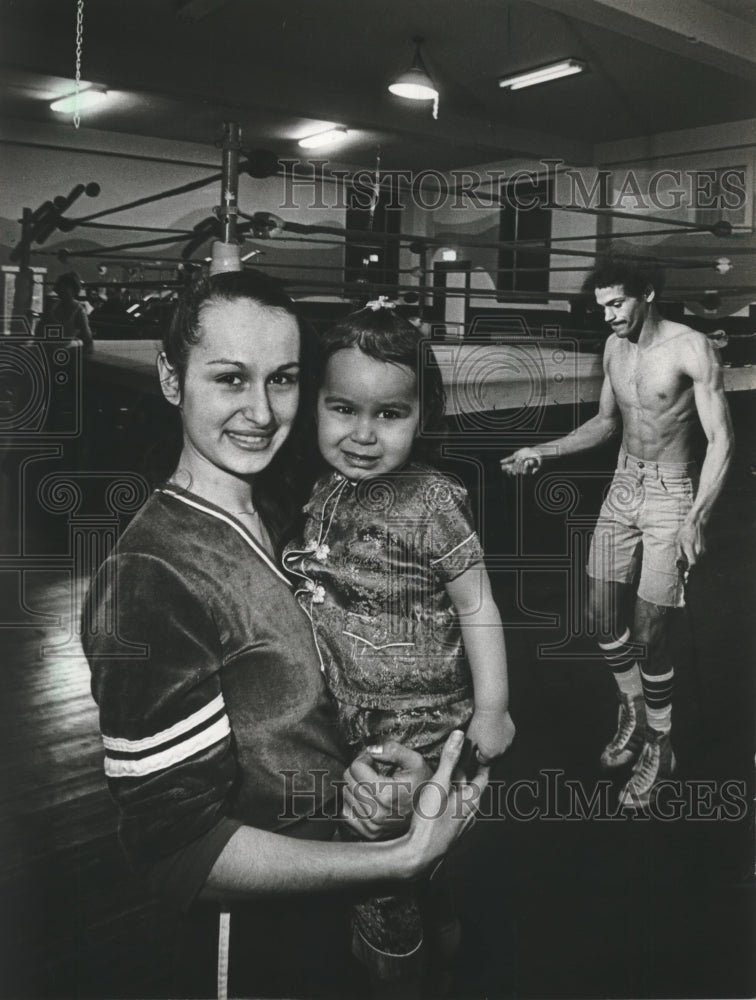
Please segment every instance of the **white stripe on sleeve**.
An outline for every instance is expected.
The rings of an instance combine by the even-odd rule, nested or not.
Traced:
[[[225,714],[211,726],[167,749],[140,758],[118,759],[105,756],[105,775],[112,778],[143,777],[181,762],[222,740],[231,733],[228,717]]]

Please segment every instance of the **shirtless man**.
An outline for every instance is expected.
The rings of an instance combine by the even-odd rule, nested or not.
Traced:
[[[597,415],[566,436],[534,448],[523,448],[501,461],[502,470],[510,475],[537,472],[546,457],[565,457],[604,444],[622,431],[622,439],[617,468],[597,523],[588,561],[590,622],[605,661],[614,673],[619,697],[618,729],[600,757],[603,769],[614,769],[634,761],[633,773],[619,794],[622,806],[645,809],[657,782],[673,774],[675,761],[670,741],[673,670],[667,650],[671,609],[684,606],[684,581],[704,551],[704,528],[723,485],[733,449],[733,436],[718,358],[705,335],[663,318],[655,305],[661,282],[632,262],[612,260],[595,268],[583,289],[594,297],[612,331],[607,341],[603,361],[604,378]],[[692,457],[699,421],[708,442],[700,476]],[[634,603],[632,588],[640,572]]]

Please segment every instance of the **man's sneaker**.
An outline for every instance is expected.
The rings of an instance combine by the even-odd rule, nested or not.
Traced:
[[[630,778],[620,793],[619,804],[624,807],[644,810],[648,807],[653,789],[660,781],[671,777],[676,768],[676,760],[671,746],[670,735],[648,728],[646,737],[646,741]]]
[[[620,693],[617,731],[602,753],[600,760],[602,768],[607,769],[619,768],[636,759],[643,745],[646,734],[646,718],[645,703],[642,695],[630,696]]]

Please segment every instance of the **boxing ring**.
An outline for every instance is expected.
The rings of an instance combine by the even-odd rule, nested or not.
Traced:
[[[83,197],[95,199],[101,195],[100,183],[77,183],[67,195],[59,195],[21,213],[19,241],[10,253],[10,263],[19,266],[12,294],[15,315],[40,312],[39,292],[45,264],[97,263],[103,277],[89,284],[129,290],[136,295],[174,297],[198,269],[206,268],[212,273],[254,266],[280,279],[289,295],[302,302],[328,298],[357,308],[376,295],[389,295],[424,321],[434,322],[455,338],[474,329],[470,305],[495,311],[541,309],[546,324],[549,310],[562,310],[562,333],[569,337],[597,336],[596,328],[584,323],[582,293],[564,288],[567,273],[575,274],[575,287],[607,250],[652,269],[661,267],[672,275],[667,295],[709,321],[724,319],[755,300],[756,288],[750,263],[755,255],[749,240],[724,219],[708,224],[678,218],[560,203],[552,190],[547,205],[549,212],[591,221],[592,231],[525,239],[496,239],[438,225],[433,232],[389,231],[376,223],[376,210],[391,178],[381,173],[379,154],[369,186],[360,171],[362,188],[342,177],[345,193],[365,198],[365,228],[325,223],[306,224],[239,202],[240,178],[254,186],[272,177],[293,184],[296,179],[271,151],[245,148],[238,123],[225,121],[219,143],[222,153],[221,171],[120,204],[79,215],[70,214]],[[218,185],[218,205],[192,227],[132,224],[127,213],[163,201],[181,197]],[[55,234],[94,238],[103,232],[131,234],[123,243],[79,250],[45,248]],[[477,193],[475,206],[493,212],[508,205],[503,189]],[[373,259],[376,240],[399,261],[389,279]],[[538,293],[504,285],[518,272],[544,286]],[[262,259],[272,248],[299,253],[298,264]],[[507,254],[529,254],[525,266],[501,266]],[[118,282],[103,274],[121,265],[125,278]],[[470,262],[484,252],[490,265],[470,269]],[[442,251],[452,245],[458,263],[447,263]],[[350,248],[363,258],[355,265],[346,258]],[[159,270],[157,277],[144,279],[145,269]],[[641,223],[643,228],[627,231],[630,223]],[[646,247],[645,237],[657,241]]]
[[[438,343],[431,346],[441,371],[447,395],[447,411],[450,415],[557,405],[571,405],[597,402],[603,379],[601,355],[576,350],[576,344],[557,340],[538,339],[507,344],[470,344]],[[110,386],[156,395],[160,392],[155,366],[160,341],[96,341],[93,353],[85,362],[84,378],[103,388]],[[749,365],[740,367],[724,366],[723,371],[725,391],[729,393],[756,389],[756,368]]]

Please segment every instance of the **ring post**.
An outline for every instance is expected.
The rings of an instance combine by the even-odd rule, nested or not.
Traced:
[[[224,122],[223,129],[222,152],[221,204],[216,211],[221,224],[221,240],[212,244],[210,268],[210,274],[241,270],[240,247],[236,239],[238,210],[238,163],[241,140],[241,132],[239,124],[235,122]]]

